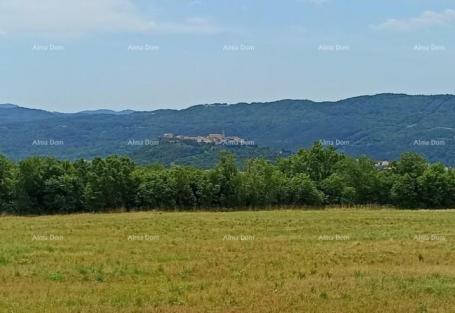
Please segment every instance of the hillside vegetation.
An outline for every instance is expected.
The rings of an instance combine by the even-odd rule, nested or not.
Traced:
[[[413,151],[423,154],[432,162],[438,161],[455,166],[455,95],[413,96],[398,94],[382,94],[373,96],[363,96],[332,102],[316,102],[305,100],[285,100],[263,103],[242,103],[230,105],[200,105],[181,110],[163,110],[117,114],[102,111],[76,114],[64,114],[10,107],[0,109],[0,152],[16,160],[39,154],[69,159],[90,158],[115,154],[131,155],[141,148],[128,146],[128,140],[156,139],[166,133],[194,136],[222,132],[255,141],[259,146],[294,151],[302,147],[310,147],[314,141],[324,140],[327,144],[333,144],[339,150],[355,156],[366,155],[377,160],[395,160],[402,152]],[[57,146],[32,146],[33,140],[52,140],[65,142]],[[175,161],[170,158],[165,163]]]
[[[249,159],[258,158],[263,158],[270,161],[276,161],[279,157],[289,156],[289,152],[279,150],[266,147],[248,146],[231,146],[219,145],[178,142],[176,143],[161,143],[158,145],[142,147],[129,155],[132,160],[140,164],[184,165],[188,166],[192,166],[200,168],[213,168],[218,162],[220,153],[225,152],[233,154],[236,159],[236,163],[239,167],[244,168]]]
[[[455,211],[340,210],[286,211],[218,213],[154,213],[90,214],[42,217],[0,217],[0,312],[28,313],[33,312],[62,313],[146,313],[150,312],[211,313],[353,312],[369,313],[436,312],[453,312],[455,287]]]

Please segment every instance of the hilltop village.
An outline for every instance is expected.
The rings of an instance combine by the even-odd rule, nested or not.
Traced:
[[[191,136],[177,135],[170,133],[165,133],[160,139],[161,141],[170,143],[175,142],[192,142],[206,144],[210,144],[232,146],[256,146],[255,142],[251,140],[247,140],[236,136],[226,136],[223,134],[210,134],[206,136]]]

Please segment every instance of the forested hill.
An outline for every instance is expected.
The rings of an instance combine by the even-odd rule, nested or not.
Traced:
[[[205,144],[179,142],[177,143],[163,143],[153,146],[146,146],[130,154],[131,159],[140,164],[151,164],[153,163],[167,165],[186,165],[201,168],[213,168],[218,162],[219,157],[222,152],[227,152],[233,154],[236,159],[236,165],[240,168],[244,168],[249,159],[262,158],[271,161],[275,161],[283,157],[289,156],[290,152],[266,147],[248,146],[232,146]]]
[[[316,102],[305,100],[285,100],[263,103],[253,103],[198,105],[182,110],[160,110],[148,112],[125,112],[94,111],[71,114],[65,114],[20,108],[13,105],[0,105],[0,152],[14,159],[20,159],[32,155],[50,155],[73,159],[82,157],[88,158],[113,154],[134,154],[140,147],[128,146],[128,140],[156,139],[164,133],[172,133],[192,136],[223,132],[227,134],[253,140],[260,146],[294,151],[302,147],[307,147],[317,140],[323,140],[326,145],[335,145],[337,149],[354,155],[365,154],[377,160],[396,159],[403,151],[415,151],[423,154],[432,161],[441,161],[451,165],[455,165],[455,95],[414,96],[399,94],[380,94],[372,96],[363,96],[332,102]],[[58,145],[33,145],[34,140],[54,140]]]

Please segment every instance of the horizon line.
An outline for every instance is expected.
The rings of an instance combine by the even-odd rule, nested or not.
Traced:
[[[162,108],[151,110],[139,110],[131,109],[131,107],[127,107],[124,109],[117,110],[104,107],[91,109],[86,109],[79,111],[66,112],[62,111],[52,111],[33,106],[25,106],[9,102],[0,103],[0,106],[12,106],[12,108],[19,108],[43,111],[51,113],[64,114],[87,114],[94,113],[98,111],[109,111],[113,113],[121,113],[126,111],[139,112],[153,112],[165,110],[166,111],[183,111],[198,106],[228,106],[244,104],[251,105],[256,104],[271,103],[285,101],[306,101],[316,103],[334,103],[351,99],[366,97],[370,97],[387,95],[400,96],[411,96],[409,97],[420,96],[428,97],[435,96],[455,96],[455,94],[450,93],[424,94],[412,94],[404,93],[384,92],[371,94],[365,94],[335,99],[337,100],[314,100],[302,98],[298,99],[286,98],[264,101],[242,101],[233,103],[225,102],[218,102],[194,104],[180,108]]]

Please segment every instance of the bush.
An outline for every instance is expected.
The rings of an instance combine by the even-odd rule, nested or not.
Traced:
[[[391,204],[406,208],[448,208],[455,205],[455,171],[440,164],[429,165],[419,154],[406,153],[388,169],[378,169],[373,161],[365,157],[353,158],[338,153],[331,147],[327,149],[316,143],[311,149],[301,151],[290,157],[282,159],[276,164],[260,159],[250,160],[244,171],[238,170],[233,155],[222,153],[217,167],[209,170],[180,166],[165,167],[161,166],[138,167],[129,158],[116,156],[71,162],[45,157],[34,157],[21,161],[17,166],[0,155],[0,211],[21,214],[48,214],[93,211],[100,212],[117,209],[169,209],[188,210],[200,208],[209,209],[249,207],[253,208],[280,205],[320,205],[341,204],[346,205],[369,204]]]

